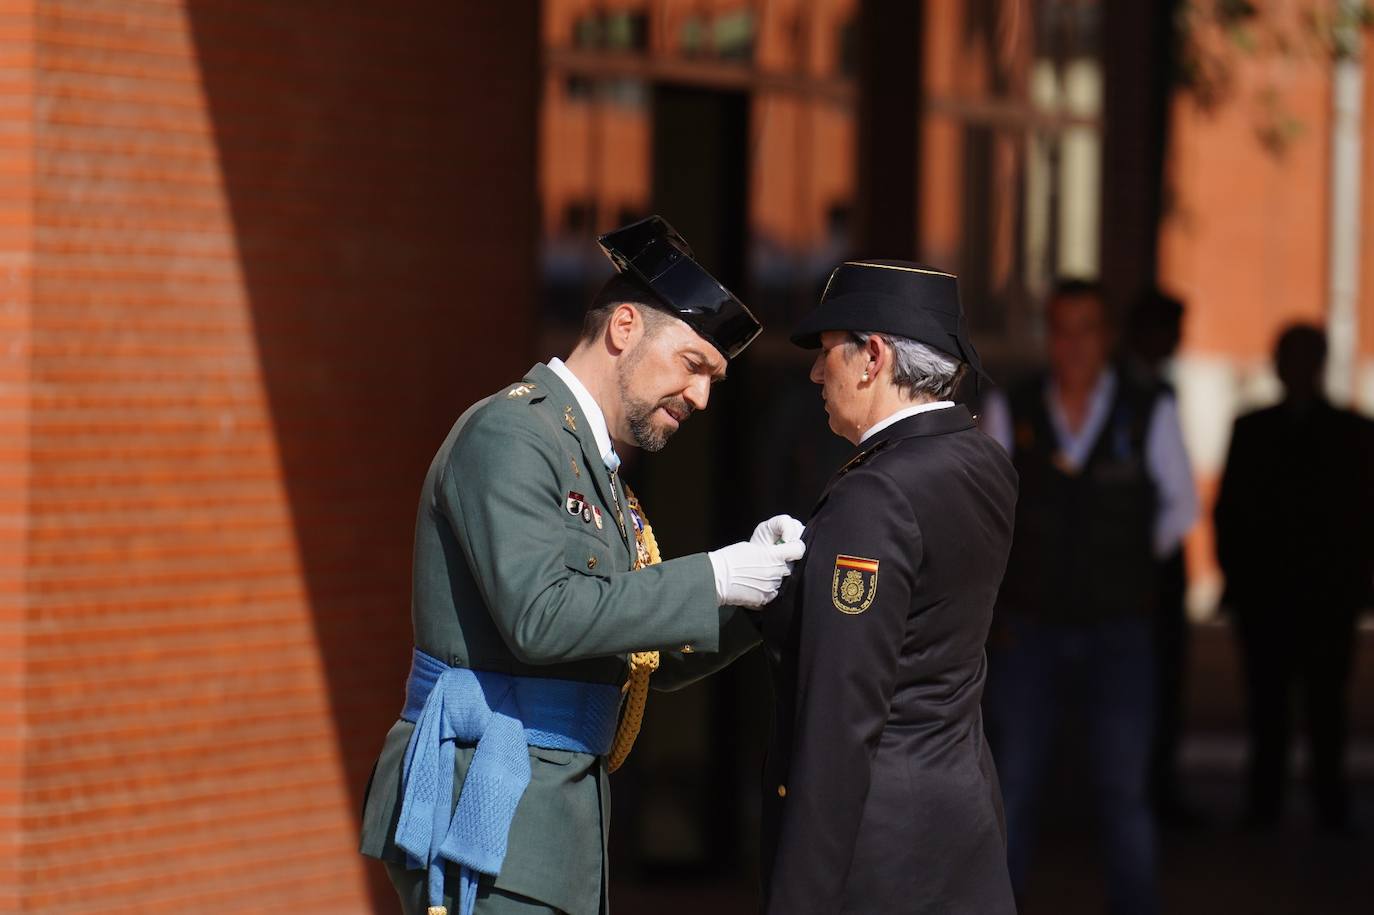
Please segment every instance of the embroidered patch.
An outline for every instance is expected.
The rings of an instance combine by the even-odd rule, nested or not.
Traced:
[[[837,609],[844,613],[852,615],[862,613],[870,607],[875,597],[878,580],[879,560],[840,554],[836,557],[832,588],[832,601]]]
[[[576,421],[571,406],[566,406],[563,418],[568,427],[575,432],[577,431]]]

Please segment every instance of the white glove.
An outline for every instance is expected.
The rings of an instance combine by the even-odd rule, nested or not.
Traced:
[[[709,553],[714,572],[717,597],[720,604],[759,609],[774,599],[780,591],[782,581],[790,572],[790,563],[800,559],[804,555],[805,545],[797,539],[791,542],[776,544],[763,544],[751,542],[740,542]]]
[[[787,514],[780,514],[760,523],[755,529],[749,542],[764,545],[772,545],[800,540],[804,532],[804,524]]]

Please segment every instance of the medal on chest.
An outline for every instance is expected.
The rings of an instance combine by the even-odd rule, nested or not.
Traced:
[[[653,558],[646,534],[646,528],[643,518],[642,510],[636,497],[630,494],[627,498],[627,507],[633,529],[636,553],[633,568],[640,569],[657,561]]]

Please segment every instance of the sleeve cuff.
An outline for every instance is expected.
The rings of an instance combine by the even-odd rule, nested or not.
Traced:
[[[713,570],[714,586],[717,604],[723,606],[728,586],[728,572],[725,562],[716,552],[710,552],[706,554]]]

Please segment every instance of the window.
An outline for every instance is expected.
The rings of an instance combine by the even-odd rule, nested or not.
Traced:
[[[978,4],[932,5],[927,9],[922,139],[920,235],[924,260],[957,271],[973,328],[994,354],[1014,361],[1038,349],[1039,305],[1057,275],[1096,278],[1099,266],[1102,109],[1101,8],[1097,0],[998,0]]]

